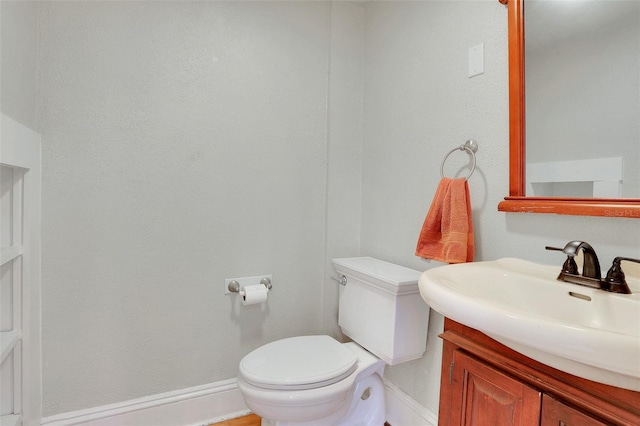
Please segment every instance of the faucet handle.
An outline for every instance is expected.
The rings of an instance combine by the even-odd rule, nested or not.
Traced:
[[[567,258],[563,265],[562,270],[563,273],[568,274],[578,275],[578,267],[575,261],[573,256],[567,256]]]
[[[568,254],[566,260],[563,265],[561,274],[567,274],[578,275],[578,267],[574,259],[574,255]],[[560,248],[556,247],[546,246],[545,249],[547,250],[564,252],[564,248]]]
[[[625,294],[632,294],[625,279],[625,275],[622,269],[621,265],[621,261],[629,261],[633,262],[640,263],[639,259],[628,258],[624,257],[616,257],[613,261],[612,265],[607,274],[604,280],[609,283],[609,287],[608,291]]]
[[[562,248],[547,246],[545,246],[545,249],[551,251],[564,251],[564,249]]]

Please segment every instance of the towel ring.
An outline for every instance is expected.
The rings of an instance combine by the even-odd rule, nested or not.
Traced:
[[[453,149],[447,153],[442,162],[441,167],[440,173],[442,178],[444,178],[444,166],[447,159],[452,153],[458,150],[462,151],[466,151],[471,154],[472,158],[472,166],[470,171],[468,175],[464,180],[468,180],[475,171],[476,163],[476,158],[475,153],[478,149],[478,145],[476,141],[469,139],[462,145]]]

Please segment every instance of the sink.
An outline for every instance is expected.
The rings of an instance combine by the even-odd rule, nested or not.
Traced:
[[[577,376],[629,390],[640,391],[640,280],[626,276],[633,295],[616,294],[556,280],[561,266],[542,265],[514,258],[504,258],[500,260],[449,265],[433,268],[423,273],[419,281],[420,294],[432,309],[453,320],[480,331],[508,347],[542,363]]]

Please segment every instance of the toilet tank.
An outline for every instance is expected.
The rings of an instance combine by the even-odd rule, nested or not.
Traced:
[[[429,307],[420,296],[418,282],[421,272],[370,257],[333,259],[333,265],[339,275],[344,275],[347,279],[346,285],[340,286],[339,313],[339,325],[346,335],[390,365],[396,364],[422,357],[425,351],[429,316]]]

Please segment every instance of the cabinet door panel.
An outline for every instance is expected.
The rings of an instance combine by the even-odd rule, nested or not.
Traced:
[[[607,425],[581,412],[558,401],[548,395],[543,395],[541,426],[604,426]]]
[[[457,350],[454,354],[454,363],[452,396],[451,425],[508,426],[518,425],[522,426],[539,425],[540,421],[541,393],[516,379],[501,372]]]

